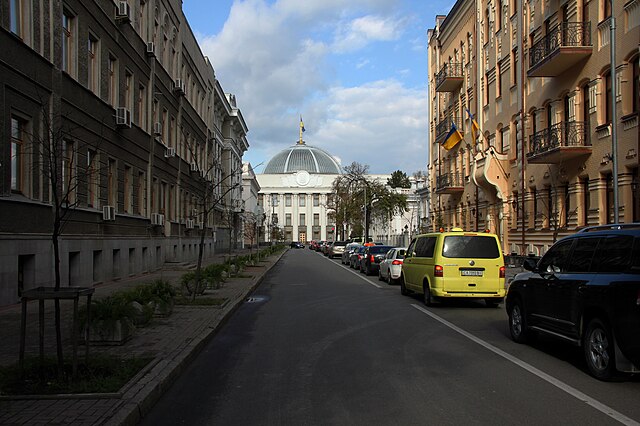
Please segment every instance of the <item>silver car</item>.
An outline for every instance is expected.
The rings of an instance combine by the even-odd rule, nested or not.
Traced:
[[[403,261],[406,251],[406,247],[397,247],[388,251],[384,259],[380,264],[378,276],[378,280],[385,281],[389,284],[393,284],[397,283],[401,275]]]

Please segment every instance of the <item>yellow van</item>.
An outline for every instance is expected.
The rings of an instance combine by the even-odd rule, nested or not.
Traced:
[[[412,240],[407,250],[402,269],[402,275],[400,279],[401,293],[405,295],[412,293],[424,294],[424,302],[428,307],[437,301],[452,298],[483,298],[487,306],[496,307],[505,298],[505,271],[504,260],[498,237],[494,234],[477,232],[465,232],[461,229],[455,228],[449,232],[432,233],[419,235]]]

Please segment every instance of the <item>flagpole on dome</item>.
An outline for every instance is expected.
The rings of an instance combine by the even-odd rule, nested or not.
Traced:
[[[304,145],[303,136],[303,132],[305,132],[305,128],[304,125],[301,114],[300,116],[300,125],[299,136],[299,140],[298,144],[300,145]]]

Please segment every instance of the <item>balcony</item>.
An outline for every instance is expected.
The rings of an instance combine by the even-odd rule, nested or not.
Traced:
[[[591,28],[590,22],[563,22],[552,29],[544,38],[533,45],[529,51],[529,64],[528,77],[551,77],[558,76],[592,54]]]
[[[436,176],[436,193],[441,194],[458,194],[464,192],[464,187],[463,178],[461,173],[447,173]]]
[[[463,63],[446,63],[436,76],[435,83],[435,88],[436,92],[451,92],[453,91],[462,85],[464,79],[463,74]]]
[[[584,122],[571,121],[558,123],[547,129],[541,130],[530,137],[529,146],[529,151],[527,154],[527,161],[532,164],[559,164],[575,158],[591,154],[591,141]]]
[[[441,143],[443,138],[446,137],[450,130],[451,130],[452,124],[456,123],[456,125],[460,131],[460,123],[461,125],[460,117],[452,115],[441,120],[436,124],[435,131],[435,140],[437,143]]]

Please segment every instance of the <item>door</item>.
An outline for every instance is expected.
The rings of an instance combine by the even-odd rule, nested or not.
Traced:
[[[417,239],[414,238],[411,242],[408,248],[406,257],[402,268],[405,284],[407,288],[413,287],[412,280],[415,274],[415,268],[418,266],[414,263],[415,261],[415,251],[416,243]]]

